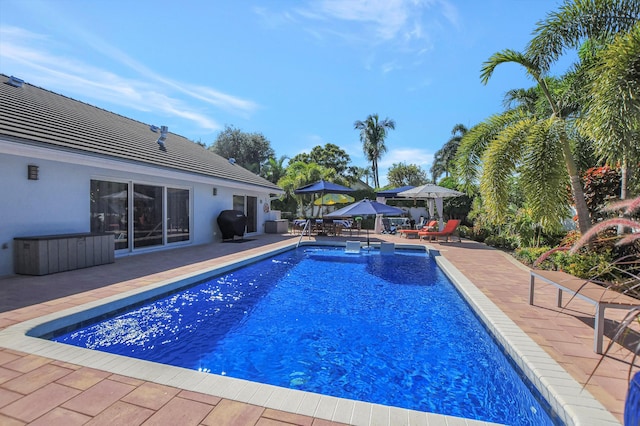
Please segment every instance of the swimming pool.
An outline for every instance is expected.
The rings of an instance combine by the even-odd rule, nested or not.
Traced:
[[[306,247],[288,252],[212,279],[178,294],[172,294],[112,319],[58,336],[54,340],[159,362],[302,390],[419,410],[510,424],[552,424],[521,380],[517,379],[507,359],[430,256],[412,251],[400,251],[394,256],[382,256],[376,251],[359,255],[345,254],[343,249]],[[205,300],[204,307],[196,307],[198,298]]]

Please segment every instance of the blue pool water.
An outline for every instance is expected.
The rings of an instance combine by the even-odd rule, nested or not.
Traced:
[[[513,425],[537,425],[554,424],[482,325],[429,255],[423,252],[397,250],[395,255],[381,255],[376,251],[347,255],[343,249],[301,247],[211,279],[129,311],[53,338],[56,341],[137,358],[290,388],[393,406]]]

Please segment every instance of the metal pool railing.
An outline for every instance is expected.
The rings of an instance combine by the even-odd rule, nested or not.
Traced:
[[[309,218],[306,222],[304,227],[301,233],[300,237],[296,246],[296,248],[299,247],[300,244],[302,239],[305,234],[305,230],[309,229],[309,237],[310,235],[310,227],[311,221]]]

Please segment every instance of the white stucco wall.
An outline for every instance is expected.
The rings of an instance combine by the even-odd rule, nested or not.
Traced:
[[[0,141],[0,259],[0,276],[13,274],[13,239],[17,237],[56,234],[90,232],[90,207],[89,196],[91,179],[111,180],[164,186],[168,185],[191,190],[192,215],[191,244],[203,244],[221,240],[216,220],[220,211],[233,208],[233,195],[249,195],[268,202],[268,194],[252,186],[148,167],[67,153],[53,153],[49,150],[27,147],[22,154],[23,147],[4,143]],[[39,181],[27,180],[27,167],[30,163],[39,166]],[[265,216],[262,204],[258,204],[258,234],[263,233]],[[152,249],[172,248],[172,244]],[[213,196],[213,187],[217,188],[217,195]]]

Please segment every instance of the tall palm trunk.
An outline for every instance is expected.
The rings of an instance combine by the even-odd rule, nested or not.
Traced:
[[[590,214],[586,202],[582,182],[578,173],[577,166],[573,157],[567,137],[563,133],[561,137],[562,148],[566,166],[570,179],[570,183],[578,220],[578,228],[581,234],[585,234],[591,226]]]

